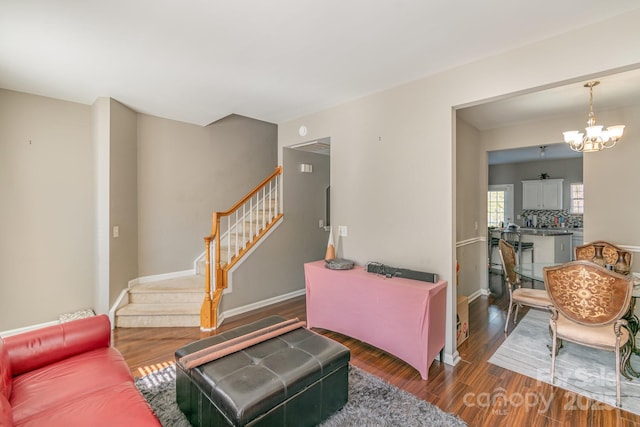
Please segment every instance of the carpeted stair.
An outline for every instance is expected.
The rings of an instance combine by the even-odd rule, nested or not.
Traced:
[[[116,327],[191,327],[200,325],[200,310],[204,296],[204,290],[205,284],[203,275],[193,275],[141,284],[130,287],[128,304],[116,311]]]

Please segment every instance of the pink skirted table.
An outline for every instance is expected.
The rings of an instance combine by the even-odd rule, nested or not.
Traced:
[[[429,366],[444,347],[446,323],[446,281],[431,283],[395,277],[388,278],[368,272],[360,265],[351,270],[331,270],[325,267],[324,261],[305,263],[307,326],[331,330],[357,339],[370,344],[398,357],[417,369],[423,379],[427,380]]]

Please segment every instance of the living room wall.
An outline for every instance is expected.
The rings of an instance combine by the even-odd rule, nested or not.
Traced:
[[[307,140],[330,136],[332,143],[332,217],[335,225],[349,225],[349,236],[344,239],[344,255],[361,263],[375,259],[416,269],[434,271],[451,283],[455,281],[456,238],[455,151],[453,109],[498,97],[583,79],[588,76],[640,63],[640,52],[634,46],[640,35],[640,28],[636,25],[640,12],[633,12],[524,47],[491,57],[280,124],[278,136],[281,147],[303,142],[297,131],[302,124],[308,128]],[[455,286],[448,288],[447,332],[444,361],[455,364],[459,359],[455,343]],[[584,55],[584,45],[592,51],[607,52],[607,55]],[[626,218],[620,227],[634,227],[633,223]],[[486,169],[480,179],[486,182]],[[619,181],[629,191],[627,182]]]
[[[85,105],[0,89],[0,331],[32,324],[56,320],[59,314],[72,311],[92,305],[94,276],[95,217],[91,108]]]
[[[231,115],[205,127],[139,114],[138,119],[138,215],[139,233],[138,242],[139,276],[146,276],[192,269],[194,260],[205,250],[203,238],[210,233],[213,211],[225,211],[274,171],[277,163],[277,125],[236,115]]]
[[[129,280],[138,276],[138,202],[137,165],[138,161],[137,146],[137,113],[113,99],[109,99],[110,118],[109,123],[109,147],[110,151],[109,162],[109,215],[108,219],[109,229],[109,303],[109,307],[115,302],[121,291],[127,287]],[[114,236],[114,227],[118,227],[118,236]]]
[[[90,307],[104,313],[129,281],[143,274],[155,274],[190,269],[196,256],[205,249],[202,238],[210,231],[212,210],[224,210],[273,171],[276,164],[276,125],[240,116],[230,116],[206,127],[197,126],[139,114],[110,98],[100,98],[91,106],[0,89],[0,206],[0,332],[55,321],[60,314]],[[113,237],[113,226],[119,226],[119,237]]]

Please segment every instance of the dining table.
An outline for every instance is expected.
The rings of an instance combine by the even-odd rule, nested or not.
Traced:
[[[518,264],[514,267],[514,271],[520,276],[532,280],[537,281],[544,282],[543,268],[552,266],[559,265],[559,263],[549,262],[536,262],[532,263],[522,263]]]

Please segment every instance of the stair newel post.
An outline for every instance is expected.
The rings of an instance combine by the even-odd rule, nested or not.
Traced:
[[[210,251],[212,236],[208,236],[204,238],[205,244],[206,259],[205,262],[205,294],[200,313],[200,328],[203,330],[211,330],[215,328],[215,320],[212,315],[211,282],[211,251]]]

